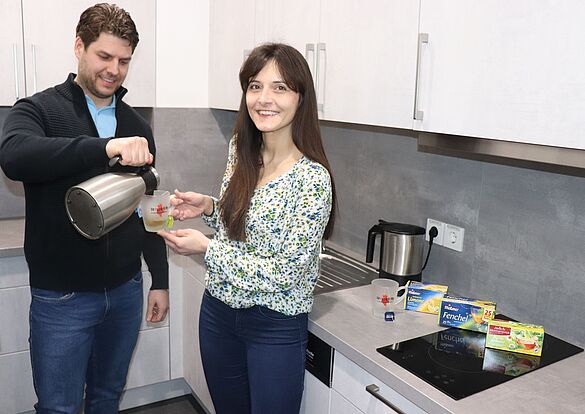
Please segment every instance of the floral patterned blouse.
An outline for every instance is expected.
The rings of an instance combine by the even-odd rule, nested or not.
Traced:
[[[313,290],[318,277],[318,262],[322,239],[330,214],[332,202],[331,180],[328,171],[322,165],[302,156],[289,171],[255,190],[251,199],[245,224],[246,242],[230,240],[222,221],[218,216],[218,200],[214,198],[214,213],[210,216],[203,216],[205,222],[216,231],[215,237],[209,244],[205,257],[207,268],[205,283],[209,293],[233,308],[244,308],[260,305],[287,315],[294,315],[310,312],[313,302]],[[230,141],[227,166],[221,186],[221,195],[226,190],[236,162],[236,138]]]

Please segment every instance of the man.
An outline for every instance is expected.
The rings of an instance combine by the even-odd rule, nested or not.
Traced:
[[[35,406],[37,413],[79,413],[85,389],[85,414],[118,412],[119,399],[125,384],[129,364],[137,338],[142,316],[142,288],[141,253],[148,265],[153,281],[148,298],[147,320],[155,323],[164,319],[168,308],[168,266],[164,241],[154,233],[147,233],[136,213],[113,231],[96,240],[89,240],[78,234],[67,218],[64,199],[68,188],[109,170],[108,159],[117,156],[121,158],[119,169],[131,169],[154,162],[155,144],[150,126],[122,99],[126,91],[122,86],[135,48],[139,40],[135,25],[128,13],[115,5],[97,4],[83,12],[77,25],[74,49],[78,62],[78,74],[70,74],[64,83],[19,101],[14,105],[5,121],[0,152],[0,164],[7,176],[24,183],[26,203],[25,254],[29,269],[32,300],[30,310],[30,345],[34,384],[38,400]]]

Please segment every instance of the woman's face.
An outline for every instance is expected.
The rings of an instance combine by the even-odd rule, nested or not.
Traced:
[[[257,75],[250,80],[246,94],[246,102],[249,115],[256,126],[262,133],[288,133],[292,138],[291,125],[299,103],[299,93],[292,91],[285,83],[274,61],[271,59]]]

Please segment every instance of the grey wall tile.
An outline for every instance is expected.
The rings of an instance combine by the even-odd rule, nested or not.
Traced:
[[[157,145],[157,169],[161,178],[160,188],[172,191],[176,188],[182,191],[193,191],[218,196],[221,178],[225,169],[227,157],[227,143],[220,127],[209,109],[163,109],[157,108],[154,112],[153,120],[155,137]]]
[[[325,145],[337,185],[340,211],[332,241],[359,253],[365,254],[368,230],[379,218],[424,226],[428,217],[465,228],[464,252],[457,252],[438,246],[434,246],[423,278],[429,282],[448,284],[450,292],[498,302],[498,310],[518,320],[543,324],[547,332],[581,345],[585,345],[585,321],[580,317],[585,286],[585,256],[582,251],[585,234],[585,180],[581,178],[417,152],[415,139],[372,128],[325,124],[322,129]]]

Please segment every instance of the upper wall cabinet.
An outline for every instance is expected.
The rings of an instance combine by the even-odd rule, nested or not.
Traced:
[[[236,110],[241,92],[236,78],[246,49],[265,42],[282,42],[290,44],[304,55],[313,74],[321,119],[396,127],[412,129],[417,49],[418,17],[418,3],[410,0],[371,0],[367,7],[350,0],[325,0],[317,1],[301,0],[293,3],[256,0],[233,3],[224,1],[212,1],[211,10],[210,107]]]
[[[365,3],[348,0],[321,0],[321,19],[319,43],[317,47],[317,65],[319,70],[317,76],[319,106],[322,110],[322,118],[328,120],[413,129],[413,118],[419,9],[418,2],[410,0],[372,0]]]
[[[212,108],[238,110],[242,92],[239,82],[239,71],[247,53],[254,47],[254,0],[212,0],[210,4],[210,37],[209,60],[209,106]]]
[[[12,105],[16,99],[17,90],[20,97],[28,96],[64,81],[68,73],[77,71],[77,63],[74,53],[75,29],[81,13],[88,7],[96,3],[92,0],[54,0],[49,2],[40,0],[0,0],[3,18],[0,27],[0,44],[3,62],[15,62],[7,66],[11,71],[5,71],[0,75],[1,105]],[[123,84],[129,91],[125,99],[130,104],[136,106],[155,106],[155,0],[120,0],[116,3],[127,10],[135,21],[140,37],[140,42],[134,54],[127,79]],[[56,19],[60,20],[47,31],[47,19]],[[5,11],[12,17],[4,20]],[[24,45],[17,40],[24,38]],[[22,14],[18,11],[22,3]],[[21,72],[26,66],[26,73]]]
[[[309,0],[298,0],[294,2],[263,0],[256,0],[255,13],[255,44],[260,44],[268,42],[274,42],[287,43],[295,48],[304,55],[308,62],[314,78],[316,58],[315,46],[319,38],[320,21],[319,16],[320,5],[319,1]]]
[[[23,53],[21,0],[0,0],[0,8],[2,15],[0,27],[0,61],[3,67],[0,73],[0,106],[10,106],[19,98],[25,96],[24,63]]]
[[[560,2],[524,0],[513,1],[497,0],[486,2],[471,2],[463,0],[421,0],[420,32],[428,34],[428,43],[421,44],[420,73],[417,104],[423,118],[414,122],[417,130],[572,148],[585,149],[585,76],[585,55],[582,51],[585,40],[583,25],[585,18],[585,2],[574,0]]]

